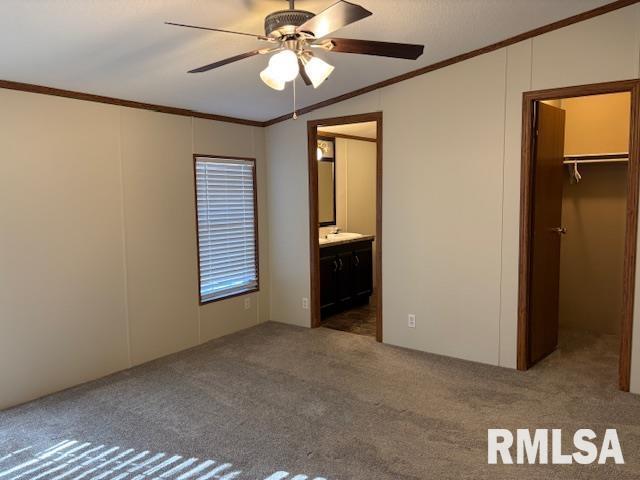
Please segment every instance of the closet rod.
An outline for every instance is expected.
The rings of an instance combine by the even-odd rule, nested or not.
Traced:
[[[629,160],[626,158],[618,158],[620,159],[616,159],[604,160],[598,159],[576,160],[565,160],[562,164],[569,165],[578,164],[601,163],[624,163]]]
[[[572,164],[597,163],[612,163],[627,162],[629,157],[628,153],[625,152],[621,153],[597,154],[575,155],[566,156],[563,163],[571,165]]]

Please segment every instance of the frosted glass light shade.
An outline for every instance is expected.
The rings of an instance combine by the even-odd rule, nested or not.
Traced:
[[[260,73],[260,77],[264,83],[273,89],[281,91],[285,89],[285,82],[279,78],[276,72],[269,66]]]
[[[269,62],[269,67],[281,81],[286,82],[294,80],[299,75],[299,69],[298,56],[291,50],[285,50],[272,56]]]
[[[321,59],[316,57],[312,57],[307,61],[305,63],[305,71],[312,83],[314,88],[318,88],[329,76],[333,71],[335,67],[326,62]]]

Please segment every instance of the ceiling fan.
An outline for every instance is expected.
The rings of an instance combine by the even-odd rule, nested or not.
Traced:
[[[274,45],[270,47],[254,50],[206,65],[190,71],[189,73],[202,73],[240,60],[258,55],[272,54],[267,67],[261,72],[260,76],[264,83],[276,90],[283,90],[288,82],[295,80],[299,74],[307,86],[312,85],[315,89],[326,80],[335,68],[331,65],[313,54],[313,50],[370,55],[414,60],[422,56],[424,45],[384,42],[341,38],[325,37],[339,29],[372,15],[370,11],[359,5],[347,1],[341,0],[317,14],[295,8],[295,0],[288,0],[290,9],[273,12],[264,19],[265,35],[259,35],[214,28],[168,22],[166,24],[175,26],[249,36]]]

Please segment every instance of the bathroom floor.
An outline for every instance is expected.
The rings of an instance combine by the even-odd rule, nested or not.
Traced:
[[[367,304],[328,317],[322,321],[322,326],[328,328],[335,330],[343,331],[360,335],[368,336],[376,338],[376,302],[374,297],[372,296]]]

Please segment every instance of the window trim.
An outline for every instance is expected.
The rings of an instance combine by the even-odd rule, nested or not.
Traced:
[[[193,154],[193,161],[192,163],[193,173],[194,200],[196,241],[197,251],[197,265],[198,293],[199,305],[201,306],[220,301],[253,293],[260,291],[260,275],[259,242],[258,221],[259,211],[257,189],[258,191],[257,178],[257,163],[256,158],[224,155],[200,154]],[[253,176],[254,218],[254,242],[255,256],[256,278],[256,286],[242,291],[229,294],[203,301],[201,291],[201,273],[200,250],[198,206],[197,183],[197,161],[202,158],[208,158],[226,160],[241,160],[253,163]]]

